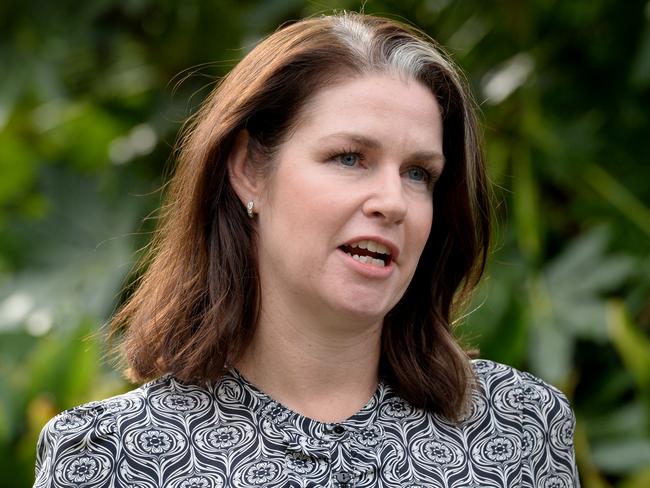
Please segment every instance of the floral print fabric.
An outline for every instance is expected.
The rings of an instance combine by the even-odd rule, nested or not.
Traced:
[[[473,362],[480,386],[474,392],[471,412],[459,425],[409,405],[386,383],[380,383],[373,397],[362,410],[338,425],[319,422],[290,411],[250,384],[234,370],[209,387],[184,384],[168,375],[123,395],[74,408],[56,416],[43,429],[38,443],[35,487],[132,487],[161,488],[282,487],[333,487],[337,488],[388,487],[494,488],[501,487],[562,488],[579,487],[573,452],[574,417],[567,401],[559,391],[528,374],[484,359]]]

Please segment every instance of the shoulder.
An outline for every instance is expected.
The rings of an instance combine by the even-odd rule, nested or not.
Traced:
[[[104,424],[107,420],[113,425],[119,416],[129,414],[145,408],[146,399],[150,392],[165,386],[169,382],[167,379],[161,378],[125,393],[101,400],[93,401],[67,409],[53,417],[44,427],[42,433],[57,436],[81,432],[99,424]],[[107,433],[112,430],[109,426],[105,425]]]
[[[500,454],[493,450],[497,447],[509,446],[514,454],[518,445],[521,465],[520,473],[522,486],[555,486],[559,488],[580,487],[580,482],[575,459],[573,440],[575,429],[575,417],[566,397],[560,390],[529,373],[523,372],[509,366],[486,360],[475,360],[471,362],[475,373],[477,385],[473,393],[471,411],[465,422],[467,432],[483,431],[487,424],[498,431],[490,437],[493,451],[486,454],[487,459],[499,458]],[[482,434],[476,435],[480,442]]]
[[[36,473],[36,486],[43,486],[51,481],[52,477],[62,479],[54,482],[67,483],[98,483],[110,476],[114,469],[117,454],[120,450],[121,434],[129,423],[136,423],[148,417],[148,411],[154,401],[172,397],[176,382],[170,377],[162,377],[123,394],[84,404],[65,410],[48,421],[41,431],[37,446]],[[75,473],[84,472],[83,479],[74,479]]]
[[[483,404],[489,409],[495,409],[500,412],[519,415],[524,425],[533,425],[546,432],[550,431],[566,440],[573,435],[575,418],[569,402],[564,393],[554,386],[531,374],[500,363],[482,359],[472,361],[472,365],[476,375],[478,386],[474,399]]]
[[[564,393],[554,386],[531,374],[503,364],[483,359],[478,359],[471,362],[474,371],[477,379],[479,388],[487,398],[495,400],[505,394],[511,397],[519,403],[536,404],[558,403],[569,407],[569,403]]]
[[[553,457],[558,465],[563,464],[562,471],[569,477],[576,479],[573,449],[573,440],[575,429],[575,415],[566,396],[557,388],[527,372],[523,372],[509,366],[485,360],[476,360],[472,362],[479,385],[475,396],[476,404],[482,405],[499,417],[514,419],[514,415],[518,417],[517,423],[521,425],[523,436],[523,452],[532,459],[547,459],[549,450],[555,453]]]
[[[207,403],[211,396],[209,389],[190,384],[184,384],[170,375],[166,375],[125,393],[101,400],[94,401],[70,408],[53,417],[43,428],[43,432],[53,434],[62,434],[81,431],[90,427],[108,423],[113,424],[119,423],[129,417],[150,410],[155,410],[173,412],[182,412]],[[106,425],[108,432],[111,429]]]

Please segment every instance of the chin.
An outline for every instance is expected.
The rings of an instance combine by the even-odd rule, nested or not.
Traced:
[[[335,307],[338,314],[351,322],[375,323],[382,322],[384,318],[390,309],[385,303],[379,303],[376,301],[369,301],[357,300],[352,303],[341,303]]]
[[[383,323],[383,319],[399,300],[397,294],[378,287],[374,288],[347,283],[340,283],[340,286],[328,287],[321,296],[322,303],[329,309],[341,324],[350,323],[357,323],[374,325],[378,323]]]

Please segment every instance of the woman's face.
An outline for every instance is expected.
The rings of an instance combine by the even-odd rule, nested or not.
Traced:
[[[357,77],[317,92],[303,110],[296,128],[279,148],[273,170],[256,202],[258,214],[258,247],[263,309],[269,306],[291,313],[314,314],[333,323],[342,324],[347,320],[380,322],[402,297],[412,278],[431,229],[433,185],[443,169],[442,124],[439,106],[431,92],[418,82],[380,74]]]

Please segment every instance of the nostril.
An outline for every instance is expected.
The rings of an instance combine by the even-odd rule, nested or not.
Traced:
[[[407,203],[401,193],[398,195],[391,191],[384,191],[374,195],[365,202],[362,208],[366,216],[374,218],[383,219],[392,223],[399,223],[405,218],[407,211]]]

